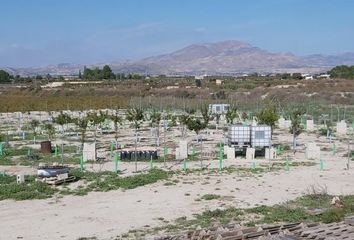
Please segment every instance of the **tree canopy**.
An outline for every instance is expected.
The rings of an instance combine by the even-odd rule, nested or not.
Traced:
[[[328,72],[332,78],[341,78],[350,79],[354,79],[354,66],[351,66],[341,65],[333,68],[329,71]]]
[[[278,121],[279,117],[277,110],[274,104],[270,104],[267,106],[259,112],[256,114],[259,123],[268,125],[272,127],[272,130],[274,127],[276,122]]]
[[[3,70],[0,70],[0,83],[11,83],[11,75],[7,72]]]
[[[115,78],[115,74],[112,72],[111,68],[107,65],[105,65],[102,69],[98,68],[92,69],[85,67],[84,70],[83,75],[83,79],[92,80],[112,79],[114,79]]]

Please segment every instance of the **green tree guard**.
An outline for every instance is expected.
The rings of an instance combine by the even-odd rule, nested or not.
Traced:
[[[114,155],[113,151],[114,149],[114,143],[112,142],[110,146],[110,155],[112,159]]]
[[[80,172],[83,172],[84,170],[84,164],[83,155],[81,155],[80,158]]]
[[[29,157],[32,156],[32,152],[30,148],[29,148],[27,152],[27,156]]]
[[[253,161],[252,166],[252,170],[255,170],[256,168],[256,163],[257,162]]]
[[[218,166],[219,164],[218,169],[219,173],[221,173],[222,169],[223,153],[223,149],[221,141],[219,144],[219,162]]]
[[[186,173],[187,168],[186,163],[186,159],[184,159],[183,162],[183,172]]]
[[[334,156],[336,153],[336,145],[337,144],[333,143],[332,148],[332,155]]]
[[[279,155],[280,153],[279,145],[277,145],[275,149],[276,151],[276,155]]]
[[[59,146],[55,145],[55,157],[58,157],[59,154],[58,147]]]
[[[153,163],[153,159],[151,155],[150,162],[150,170],[152,170],[154,168]]]
[[[285,160],[285,170],[288,171],[289,171],[289,162],[288,155]]]
[[[322,171],[324,168],[324,162],[321,158],[320,163],[320,170]]]
[[[0,143],[0,156],[4,155],[3,154],[3,143]]]
[[[120,156],[117,152],[115,155],[115,174],[118,174],[119,165],[120,157]]]
[[[193,144],[192,149],[192,158],[193,162],[195,160],[195,156],[196,150],[195,152],[195,147]]]
[[[165,145],[164,148],[163,152],[164,162],[164,166],[166,166],[166,156],[168,152],[168,149]]]

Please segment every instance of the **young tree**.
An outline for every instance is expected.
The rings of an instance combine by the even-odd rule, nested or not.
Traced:
[[[276,107],[272,104],[269,105],[256,114],[257,119],[260,124],[265,124],[269,126],[271,126],[271,131],[273,132],[274,127],[279,118]]]
[[[302,115],[306,113],[305,109],[304,109],[300,107],[295,107],[290,114],[291,125],[290,129],[290,133],[293,134],[293,145],[294,155],[296,151],[296,138],[301,134],[303,130],[303,126],[301,126],[301,119]]]
[[[226,115],[226,120],[228,124],[233,124],[234,120],[237,116],[237,108],[234,107],[230,107],[227,112]]]
[[[53,118],[53,123],[59,124],[60,125],[62,129],[62,133],[64,133],[64,127],[65,125],[70,123],[72,122],[72,118],[66,113],[65,114],[62,110],[58,116]]]
[[[38,125],[39,127],[39,123],[40,124],[38,120],[33,119],[30,123],[30,127],[32,131],[34,138],[34,145],[36,142],[37,130],[36,132]]]
[[[188,129],[195,132],[197,136],[197,139],[199,139],[199,135],[200,131],[206,128],[206,124],[201,121],[200,119],[194,118],[189,118],[187,125]],[[200,159],[201,167],[203,167],[203,156],[202,158],[203,150],[203,145],[202,141],[203,141],[201,138],[201,152]]]
[[[48,140],[51,141],[52,141],[55,135],[55,129],[53,125],[54,124],[48,123],[47,122],[44,126],[44,128],[48,137]]]
[[[181,115],[178,117],[179,121],[182,126],[182,138],[185,138],[186,132],[186,127],[188,127],[188,123],[191,117],[189,116],[191,115],[184,114],[182,115]]]
[[[78,127],[81,134],[81,148],[83,151],[84,142],[85,144],[86,133],[89,121],[90,120],[86,117],[81,117],[83,118],[79,118],[73,119],[73,121],[77,127]]]
[[[209,111],[209,110],[208,106],[204,105],[201,109],[201,112],[205,126],[206,127],[207,127],[211,118]]]
[[[221,115],[220,113],[214,113],[213,116],[215,120],[217,125],[220,123],[220,119]]]
[[[137,171],[137,143],[138,139],[137,133],[138,135],[138,130],[140,127],[140,125],[144,119],[144,113],[143,109],[139,108],[133,108],[127,110],[127,115],[126,119],[132,123],[133,123],[135,130],[135,167],[135,171]]]
[[[154,109],[150,116],[151,126],[152,128],[153,126],[156,130],[156,136],[157,134],[156,140],[156,144],[157,148],[159,146],[160,138],[160,127],[161,117],[161,113],[157,111]]]
[[[121,124],[123,120],[121,116],[119,114],[119,109],[117,109],[119,108],[115,109],[113,114],[109,115],[108,116],[109,119],[114,123],[115,137],[116,147],[118,144],[118,128],[119,124]]]
[[[87,118],[90,123],[94,125],[95,128],[94,133],[94,140],[96,143],[97,133],[97,127],[101,125],[106,119],[108,115],[108,114],[102,111],[100,111],[99,114],[96,112],[90,112],[87,114]]]

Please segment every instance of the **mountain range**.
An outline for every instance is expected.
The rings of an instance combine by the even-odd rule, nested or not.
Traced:
[[[305,56],[299,56],[289,53],[275,53],[253,46],[248,43],[240,41],[231,40],[221,42],[201,44],[194,44],[170,53],[146,58],[134,61],[128,61],[117,63],[108,63],[114,72],[135,73],[155,75],[163,74],[168,75],[199,75],[203,74],[212,75],[233,75],[247,73],[271,73],[288,72],[317,73],[324,72],[337,65],[354,65],[354,53],[344,53],[333,55],[329,55],[317,54]],[[29,75],[34,75],[39,74],[44,75],[48,73],[54,75],[68,75],[77,74],[85,66],[76,64],[60,64],[34,68],[4,68],[12,74]],[[105,64],[89,65],[88,67],[100,67]]]

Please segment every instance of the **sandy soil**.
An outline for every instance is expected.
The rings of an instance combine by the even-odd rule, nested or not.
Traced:
[[[243,208],[256,206],[262,204],[271,205],[293,199],[307,193],[312,186],[326,187],[329,194],[337,195],[346,194],[354,194],[354,164],[350,170],[344,170],[347,160],[343,155],[347,152],[347,141],[336,140],[338,152],[334,157],[330,151],[331,145],[322,137],[318,137],[314,134],[303,133],[299,139],[300,147],[295,156],[290,152],[291,161],[305,161],[304,144],[310,142],[315,142],[322,147],[321,157],[324,161],[325,167],[324,171],[320,171],[319,164],[311,167],[292,167],[288,172],[284,170],[253,175],[236,173],[228,174],[200,174],[180,175],[173,177],[180,181],[174,186],[165,186],[163,181],[154,184],[125,191],[120,190],[101,193],[91,193],[86,196],[67,196],[41,200],[16,201],[10,200],[0,201],[0,239],[24,239],[28,240],[47,239],[74,239],[95,236],[99,239],[111,239],[132,229],[141,228],[147,225],[156,226],[163,224],[161,218],[168,221],[184,216],[191,217],[195,213],[199,213],[205,210],[231,206]],[[28,167],[12,166],[1,166],[0,171],[4,170],[8,173],[16,174],[20,173],[33,174],[36,170]],[[272,143],[291,144],[292,137],[285,131],[277,130]],[[207,137],[212,140],[205,144],[206,152],[216,148],[216,143],[223,139],[222,135],[215,132]],[[250,167],[252,162],[237,158],[235,162],[224,161],[224,166],[241,166]],[[202,196],[211,193],[222,195],[223,199],[208,201],[195,201]],[[126,169],[124,176],[133,174],[134,168],[134,163],[125,163],[121,162],[121,169]],[[153,139],[146,130],[141,146],[150,146]],[[131,130],[126,130],[121,139],[124,143],[131,141]],[[217,168],[217,160],[206,160],[204,164],[210,164],[208,168]],[[101,167],[96,164],[86,164],[87,170],[96,171]],[[101,166],[103,170],[114,170],[113,161]],[[172,169],[182,169],[181,165],[174,162],[168,164]],[[199,168],[199,162],[188,162],[188,168]],[[139,170],[148,169],[148,163],[139,163]],[[100,144],[108,144],[112,136],[103,138]],[[170,131],[168,140],[170,148],[174,147]],[[100,155],[107,154],[107,147],[98,151]],[[257,159],[257,164],[266,164],[270,161]],[[187,139],[191,142],[196,137],[192,135]],[[275,161],[282,161],[286,155],[283,155]],[[157,163],[156,167],[162,167],[162,163]],[[177,128],[175,136],[180,136]]]
[[[306,193],[311,186],[326,186],[329,193],[334,195],[345,194],[354,194],[354,168],[348,171],[344,169],[346,158],[341,157],[344,153],[339,151],[335,157],[328,151],[322,155],[325,162],[325,171],[320,171],[319,166],[291,168],[289,172],[284,171],[267,173],[256,176],[244,176],[236,174],[208,175],[197,175],[179,176],[179,183],[174,186],[164,186],[162,182],[147,186],[125,191],[114,191],[103,193],[94,193],[81,197],[68,196],[43,200],[21,201],[17,202],[8,200],[0,202],[1,221],[0,226],[2,239],[71,239],[87,236],[95,236],[101,239],[108,239],[128,231],[134,228],[140,228],[146,225],[155,226],[162,224],[158,218],[163,218],[170,221],[182,216],[191,217],[193,213],[197,213],[205,210],[228,206],[241,207],[251,207],[260,204],[270,205],[293,199]],[[195,201],[198,197],[210,193],[216,193],[226,197],[221,200],[211,201]],[[239,159],[234,163],[225,163],[230,165],[238,163],[246,166],[250,164],[243,159]],[[295,156],[295,161],[304,158],[304,154],[302,150]],[[211,161],[212,165],[216,165],[216,161]],[[304,136],[303,140],[310,137]]]

